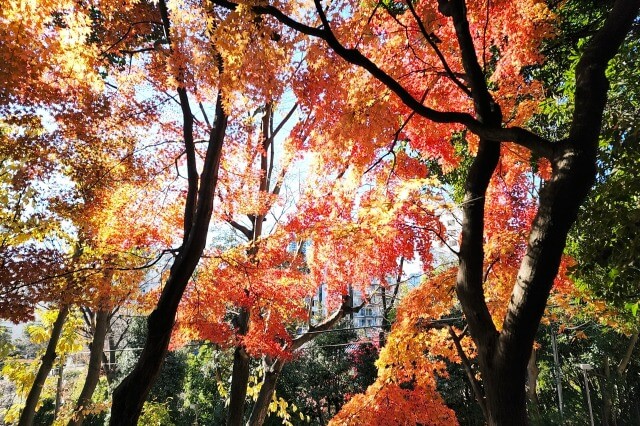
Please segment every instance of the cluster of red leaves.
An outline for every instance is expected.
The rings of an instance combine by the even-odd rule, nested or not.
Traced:
[[[34,311],[37,304],[43,301],[55,301],[60,293],[59,281],[51,277],[61,276],[66,272],[63,268],[64,260],[58,251],[31,246],[24,246],[18,247],[7,247],[0,251],[0,303],[0,311],[3,319],[8,319],[15,322],[33,320]]]

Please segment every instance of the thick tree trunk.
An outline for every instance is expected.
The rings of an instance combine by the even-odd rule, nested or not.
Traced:
[[[65,322],[69,312],[69,307],[65,305],[61,307],[55,322],[54,321],[52,332],[41,364],[29,393],[23,410],[20,417],[18,426],[29,426],[33,425],[33,421],[35,414],[37,404],[46,379],[53,366],[57,355],[55,351],[59,339]]]
[[[157,305],[147,320],[148,332],[146,341],[139,359],[133,370],[114,391],[110,422],[111,426],[136,425],[146,399],[158,375],[167,352],[178,307],[187,285],[204,251],[213,209],[214,192],[217,185],[222,149],[227,127],[228,118],[223,108],[221,90],[217,94],[214,126],[210,131],[207,149],[200,177],[198,174],[193,130],[194,118],[190,106],[187,90],[179,86],[177,90],[183,117],[183,134],[187,163],[187,176],[188,186],[184,211],[184,235],[182,245],[175,259]],[[171,47],[170,23],[167,5],[164,0],[159,0],[159,9],[166,39]],[[218,55],[215,59],[222,74],[222,58]]]
[[[528,420],[526,408],[526,396],[524,383],[526,379],[526,373],[518,370],[517,366],[501,365],[499,367],[491,369],[491,373],[482,375],[485,392],[486,404],[489,417],[486,422],[490,425],[509,425],[518,426],[528,424]]]
[[[242,425],[244,417],[245,402],[250,371],[250,359],[243,345],[240,345],[235,348],[230,395],[230,401],[227,413],[227,426],[238,426]],[[237,322],[238,335],[244,335],[247,333],[249,320],[249,312],[243,307],[238,315]]]
[[[467,177],[457,291],[471,334],[478,348],[478,359],[484,385],[490,425],[527,425],[525,382],[534,338],[554,280],[557,274],[568,231],[576,218],[578,209],[584,200],[595,178],[598,140],[608,87],[605,72],[608,62],[614,55],[638,12],[639,0],[629,1],[617,1],[602,29],[592,38],[576,68],[576,84],[574,116],[568,139],[554,144],[550,158],[553,169],[552,179],[541,189],[539,208],[531,228],[527,250],[521,264],[501,332],[497,332],[484,300],[483,283],[483,264],[484,198],[488,181],[494,169],[499,153],[494,143],[481,139],[480,148]],[[484,123],[496,125],[498,115],[482,97],[484,88],[473,80],[479,73],[469,35],[462,1],[441,1],[442,10],[452,16],[460,44],[464,66],[471,83],[479,119]]]
[[[84,419],[84,415],[83,411],[90,405],[92,397],[99,380],[104,346],[107,331],[109,323],[109,311],[99,310],[96,315],[94,335],[90,350],[90,356],[88,369],[84,384],[79,397],[72,417],[68,424],[70,426],[82,426]]]
[[[268,414],[268,407],[271,402],[276,389],[277,381],[282,370],[285,364],[282,360],[278,360],[270,366],[265,363],[265,370],[261,388],[257,399],[251,414],[248,426],[262,426]]]

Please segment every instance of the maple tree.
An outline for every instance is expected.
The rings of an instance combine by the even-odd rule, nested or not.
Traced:
[[[274,129],[281,129],[281,125],[273,125],[273,105],[268,105],[257,122],[260,126],[259,137],[253,137],[250,128],[242,134],[249,138],[240,151],[224,152],[218,191],[220,207],[214,221],[230,224],[245,239],[247,243],[206,250],[206,256],[185,295],[179,314],[180,339],[205,339],[225,347],[235,347],[234,366],[231,381],[228,424],[238,424],[242,421],[249,377],[249,359],[262,357],[262,379],[248,424],[262,424],[271,408],[278,376],[294,352],[361,306],[352,306],[348,288],[360,290],[365,300],[371,296],[371,284],[376,281],[385,283],[388,275],[402,273],[402,261],[399,273],[396,258],[402,255],[414,257],[415,230],[406,224],[410,217],[416,225],[430,225],[438,231],[440,225],[435,215],[425,214],[415,197],[423,192],[429,180],[421,179],[404,182],[396,178],[387,181],[391,184],[385,194],[376,185],[364,190],[352,176],[337,180],[320,175],[310,175],[294,212],[280,214],[271,233],[262,230],[269,213],[277,218],[277,209],[287,201],[280,193],[292,149],[300,153],[299,140],[307,138],[295,128],[284,144],[284,165],[275,165]],[[310,318],[310,301],[320,288],[327,314]],[[428,265],[430,248],[422,246],[420,251]],[[291,333],[305,323],[308,329],[301,333]],[[353,196],[357,191],[363,196],[359,201]],[[359,209],[357,216],[351,214]]]
[[[608,87],[605,71],[637,17],[638,0],[616,1],[578,53],[572,97],[563,107],[574,112],[561,133],[538,106],[545,89],[530,67],[541,63],[540,43],[553,37],[557,15],[544,2],[529,0],[512,2],[446,1],[312,2],[275,1],[267,3],[136,1],[90,3],[54,0],[41,3],[10,1],[0,12],[0,38],[17,42],[0,45],[2,168],[0,187],[2,227],[2,306],[13,320],[27,318],[37,302],[57,303],[62,311],[77,303],[104,314],[130,296],[151,263],[171,256],[171,268],[163,273],[159,299],[148,320],[148,338],[136,367],[114,391],[111,424],[135,424],[167,350],[179,305],[186,291],[184,314],[199,335],[237,348],[228,424],[238,424],[247,391],[249,356],[262,357],[276,375],[265,374],[260,407],[268,406],[279,370],[297,344],[286,326],[305,320],[304,300],[323,282],[331,290],[330,306],[343,316],[350,285],[366,292],[373,280],[383,285],[398,272],[398,259],[418,258],[431,269],[433,241],[445,240],[441,211],[459,209],[463,214],[458,266],[424,287],[429,306],[410,306],[391,341],[425,326],[428,340],[411,342],[419,350],[399,352],[388,344],[380,359],[393,355],[427,369],[442,371],[434,359],[422,356],[427,342],[467,343],[456,330],[433,327],[433,320],[451,310],[451,275],[475,347],[483,388],[475,391],[489,424],[527,423],[525,381],[533,340],[554,281],[561,288],[567,264],[561,261],[567,234],[595,177],[598,138]],[[283,216],[277,230],[267,237],[261,227],[282,183],[273,167],[273,102],[289,91],[296,99],[301,119],[286,142],[288,158],[306,159],[309,172],[293,215]],[[443,423],[455,420],[435,392],[434,376],[407,377],[386,363],[372,389],[394,402],[386,408],[409,414],[408,407],[431,407]],[[249,243],[224,250],[205,250],[212,219],[234,224]],[[33,183],[61,177],[73,187],[43,201]],[[463,181],[457,207],[434,177]],[[302,274],[302,262],[285,249],[293,241],[312,243]],[[543,122],[550,134],[523,129],[531,117]],[[217,324],[230,307],[238,309],[235,324]],[[53,250],[40,243],[48,237],[65,245]],[[205,305],[197,300],[200,289],[213,296]],[[359,395],[340,417],[365,401]],[[78,406],[86,404],[92,378]]]
[[[405,115],[418,116],[437,124],[426,125],[424,120],[412,120],[404,131],[413,148],[427,157],[436,158],[445,168],[456,165],[449,139],[452,130],[468,129],[470,150],[476,154],[466,175],[461,242],[456,291],[477,348],[489,424],[527,424],[524,383],[533,340],[561,260],[567,234],[594,179],[599,134],[608,87],[605,71],[637,16],[639,2],[616,1],[603,24],[584,47],[575,70],[574,113],[566,136],[556,142],[518,127],[535,109],[536,100],[540,95],[540,86],[520,70],[523,66],[540,62],[537,44],[551,33],[552,14],[542,2],[481,3],[457,1],[421,2],[361,4],[334,2],[326,7],[318,0],[308,9],[292,2],[249,5],[255,14],[271,16],[295,30],[321,41],[308,49],[309,81],[343,80],[350,73],[350,85],[317,86],[322,96],[314,96],[307,85],[303,89],[323,118],[315,123],[339,141],[357,145],[350,128],[358,123],[376,135],[372,141],[385,141],[385,117],[374,114],[380,110],[402,111]],[[537,211],[527,224],[528,238],[508,303],[494,317],[485,299],[485,232],[491,232],[486,223],[485,200],[500,204],[500,193],[493,199],[487,191],[493,175],[511,185],[524,171],[531,155],[542,160],[541,173],[547,179],[540,192]],[[354,99],[369,100],[371,108],[351,108]],[[353,155],[346,162],[351,166],[370,156]],[[339,113],[324,106],[328,102],[346,107]],[[239,4],[219,0],[215,3],[234,10]],[[371,138],[357,148],[372,151]],[[351,126],[340,126],[345,117]]]

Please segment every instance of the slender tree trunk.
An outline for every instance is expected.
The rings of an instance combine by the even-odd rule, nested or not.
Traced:
[[[85,416],[83,412],[90,404],[94,392],[99,380],[104,346],[109,320],[109,311],[103,310],[99,310],[96,315],[94,334],[90,349],[90,356],[88,370],[83,387],[75,407],[73,415],[68,424],[70,426],[81,426]]]
[[[188,283],[204,251],[213,209],[213,199],[217,183],[223,143],[226,133],[228,118],[223,108],[222,94],[219,89],[215,106],[215,121],[209,135],[209,139],[201,174],[198,173],[193,129],[194,119],[190,106],[188,93],[183,85],[177,89],[183,120],[183,135],[187,164],[187,179],[188,185],[183,217],[184,233],[182,245],[175,259],[157,305],[147,320],[148,334],[140,357],[132,372],[126,377],[114,391],[110,422],[111,426],[136,425],[146,399],[158,376],[169,346],[170,338],[179,304]],[[160,0],[158,4],[165,36],[171,47],[170,23],[169,14],[165,0]],[[218,71],[222,73],[222,58],[218,54],[215,59],[218,65]]]
[[[263,424],[268,410],[268,406],[273,398],[278,378],[286,362],[282,359],[270,360],[265,362],[265,373],[260,391],[256,402],[253,408],[249,422],[250,426],[258,426]],[[354,307],[352,305],[352,299],[347,296],[343,300],[341,307],[319,324],[310,328],[307,332],[295,338],[292,343],[290,350],[295,351],[318,336],[320,331],[324,331],[330,329],[349,313],[359,312],[364,304]]]
[[[602,377],[598,376],[599,381],[602,394],[603,404],[602,409],[603,413],[602,418],[602,426],[612,426],[612,411],[613,407],[612,392],[612,383],[610,371],[610,362],[608,357],[604,357],[604,374]]]
[[[56,394],[54,414],[54,419],[57,418],[60,408],[62,404],[62,398],[64,379],[64,368],[65,364],[64,360],[61,360],[59,367],[57,384],[56,389]]]
[[[277,381],[282,370],[285,364],[282,360],[278,360],[270,365],[265,361],[265,367],[264,376],[259,394],[254,407],[252,411],[248,426],[262,426],[268,414],[268,407],[271,402],[276,389]]]
[[[637,343],[639,335],[639,332],[636,330],[631,337],[624,356],[617,367],[617,372],[619,376],[623,376],[630,361],[635,347]]]
[[[386,339],[392,328],[392,324],[389,317],[395,304],[401,283],[404,263],[404,257],[401,257],[400,260],[395,285],[393,291],[391,300],[387,304],[387,297],[385,288],[381,286],[381,297],[383,308],[383,314],[381,327],[381,331],[379,334],[379,342],[381,349],[386,343]]]
[[[33,421],[35,414],[37,404],[46,379],[52,368],[57,355],[55,351],[66,319],[69,312],[69,307],[65,305],[60,308],[57,318],[54,323],[51,335],[41,364],[29,393],[23,410],[20,417],[18,426],[29,426],[33,425]]]
[[[159,373],[167,351],[178,307],[185,289],[204,251],[208,230],[213,209],[213,198],[217,180],[222,148],[228,119],[222,108],[222,95],[219,93],[216,105],[216,124],[211,132],[201,177],[190,175],[187,202],[185,206],[185,239],[178,255],[173,264],[157,305],[147,320],[148,335],[140,357],[132,372],[126,377],[114,391],[110,422],[111,426],[136,425],[144,403]],[[193,123],[193,117],[189,108],[187,95],[185,89],[179,89],[180,99],[186,121]],[[185,145],[193,152],[193,136],[186,124],[185,133]],[[166,17],[166,5],[161,1],[161,10],[164,6]],[[193,159],[195,170],[195,154],[188,157]],[[195,204],[194,210],[189,206]]]
[[[103,352],[103,360],[102,367],[105,373],[108,384],[112,385],[115,379],[116,379],[117,373],[116,353],[114,349],[116,348],[116,344],[115,344],[112,331],[108,331],[107,335],[108,349],[107,353]]]
[[[541,416],[540,415],[540,409],[538,397],[537,392],[537,380],[539,373],[539,369],[536,362],[536,350],[532,350],[527,369],[527,394],[533,414],[534,419],[539,420]]]

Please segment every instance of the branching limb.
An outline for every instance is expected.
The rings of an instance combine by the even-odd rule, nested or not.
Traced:
[[[489,140],[512,142],[527,148],[540,157],[551,158],[554,150],[554,144],[548,140],[525,129],[518,127],[503,128],[499,125],[492,125],[484,124],[467,113],[449,111],[445,112],[436,110],[425,106],[415,98],[395,79],[380,68],[358,50],[346,48],[337,39],[328,26],[324,25],[320,28],[310,26],[295,20],[273,6],[255,6],[251,9],[258,14],[269,14],[285,25],[304,34],[324,40],[331,49],[349,63],[362,67],[399,97],[404,104],[421,116],[437,123],[455,123],[463,125],[473,133]],[[235,9],[239,4],[226,0],[213,0],[216,5],[230,9]],[[325,15],[324,20],[328,23]]]
[[[349,297],[345,297],[341,307],[319,324],[312,326],[304,333],[294,338],[289,349],[295,351],[308,342],[315,338],[318,333],[331,329],[336,324],[347,314],[359,312],[366,303],[366,301],[355,307],[351,307],[351,301]]]
[[[485,420],[489,419],[488,410],[485,401],[483,392],[478,382],[475,377],[470,361],[461,345],[461,340],[466,332],[466,328],[460,336],[457,335],[452,325],[448,325],[448,330],[453,341],[470,383],[477,401],[481,408]]]
[[[440,60],[446,72],[446,75],[465,93],[469,96],[472,96],[471,92],[467,86],[458,78],[458,74],[454,73],[448,64],[444,56],[433,39],[432,35],[428,33],[422,21],[416,12],[411,0],[407,0],[406,3],[418,26],[424,38],[434,51]]]

